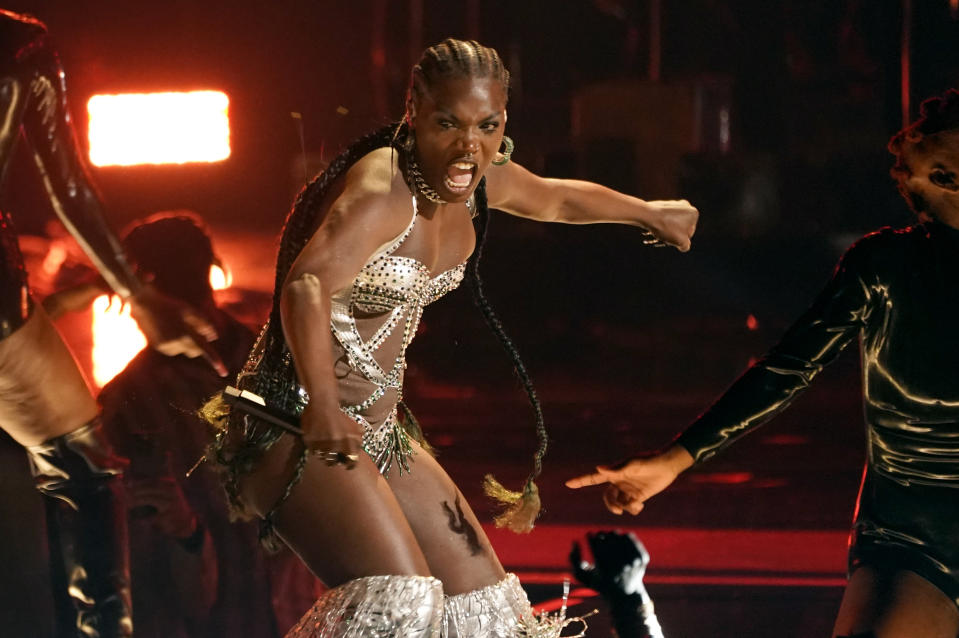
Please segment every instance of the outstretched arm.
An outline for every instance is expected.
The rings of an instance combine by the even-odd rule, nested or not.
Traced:
[[[648,499],[668,487],[680,473],[695,463],[703,462],[786,409],[809,385],[822,369],[834,360],[868,323],[882,287],[873,285],[864,262],[868,260],[870,238],[866,238],[846,253],[830,282],[811,306],[768,354],[747,370],[709,409],[684,431],[665,452],[652,456],[631,458],[614,466],[599,466],[595,472],[572,479],[566,483],[571,489],[608,483],[604,498],[607,508],[614,513],[638,513]]]
[[[541,178],[512,161],[502,166],[491,166],[487,173],[487,190],[490,207],[500,209],[511,214],[536,220],[573,224],[618,223],[630,225],[650,231],[657,239],[684,252],[689,250],[698,219],[698,210],[685,200],[645,201],[594,183],[580,180]]]
[[[0,11],[0,116],[5,124],[0,128],[0,179],[4,174],[11,158],[17,137],[22,129],[53,209],[97,268],[111,289],[132,305],[133,314],[152,346],[164,353],[172,355],[204,356],[219,373],[225,376],[226,369],[208,341],[216,338],[215,331],[208,322],[190,309],[167,298],[140,282],[130,267],[116,238],[106,224],[100,198],[93,185],[82,157],[67,106],[64,73],[44,25],[34,19]]]
[[[64,73],[56,52],[51,45],[45,28],[38,22],[18,23],[4,19],[6,29],[15,29],[24,37],[29,36],[29,42],[22,42],[21,54],[17,56],[8,76],[15,78],[16,88],[11,87],[8,109],[18,117],[53,210],[77,240],[112,289],[124,299],[139,293],[141,285],[126,260],[117,240],[105,223],[101,201],[91,181],[77,141],[67,105]],[[18,133],[14,125],[12,135]]]

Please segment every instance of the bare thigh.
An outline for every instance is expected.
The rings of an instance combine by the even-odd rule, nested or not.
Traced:
[[[96,403],[72,355],[42,308],[38,304],[27,322],[12,334],[0,341],[0,425],[19,443],[25,446],[36,445],[79,428],[95,417],[97,413]]]
[[[395,497],[369,457],[362,453],[356,467],[348,469],[341,465],[329,466],[315,457],[309,456],[301,479],[293,488],[289,497],[275,513],[275,528],[279,536],[304,562],[311,571],[327,585],[333,587],[356,578],[375,575],[431,575],[426,561]],[[260,516],[266,515],[278,501],[289,482],[302,449],[301,441],[285,434],[268,452],[255,471],[244,478],[241,485],[244,502]]]
[[[394,467],[387,479],[426,557],[432,574],[442,581],[447,595],[463,593],[497,583],[505,577],[505,572],[475,515],[459,490],[434,458],[417,446],[410,473],[401,473]]]
[[[862,566],[853,573],[846,588],[834,630],[833,636],[845,636],[863,633],[871,630],[876,638],[956,638],[959,633],[959,611],[951,600],[937,588],[914,572],[902,571],[886,574],[868,566]]]

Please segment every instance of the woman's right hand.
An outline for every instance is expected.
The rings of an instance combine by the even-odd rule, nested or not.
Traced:
[[[645,501],[659,493],[671,484],[681,472],[692,465],[694,458],[680,445],[675,445],[664,452],[653,456],[631,458],[612,466],[597,466],[596,472],[580,476],[567,481],[565,486],[575,489],[589,486],[605,484],[604,503],[611,512],[618,515],[627,512],[634,515],[639,513],[644,507]]]
[[[349,469],[355,467],[362,449],[361,445],[363,432],[361,426],[338,409],[324,410],[310,402],[301,415],[301,424],[303,431],[303,441],[310,454],[315,455],[329,465],[343,464]]]

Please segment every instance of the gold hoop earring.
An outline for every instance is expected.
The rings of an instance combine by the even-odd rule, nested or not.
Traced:
[[[493,159],[491,163],[498,166],[504,165],[509,162],[515,147],[513,140],[509,136],[503,135],[503,142],[505,149],[499,153],[499,157]]]

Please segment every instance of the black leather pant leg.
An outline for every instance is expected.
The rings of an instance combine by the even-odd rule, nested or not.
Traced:
[[[51,558],[59,563],[51,568],[60,572],[54,581],[64,582],[73,608],[72,628],[65,634],[85,638],[128,638],[132,633],[127,534],[127,516],[121,480],[126,461],[115,454],[98,419],[78,429],[27,449],[32,471],[38,488],[48,499],[48,522],[51,541]]]

